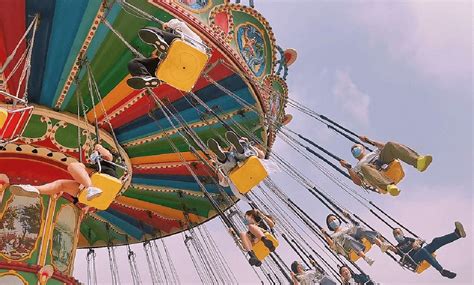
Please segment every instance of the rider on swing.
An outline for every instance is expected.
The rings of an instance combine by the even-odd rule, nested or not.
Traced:
[[[73,162],[68,165],[68,171],[74,180],[61,179],[53,182],[38,186],[26,185],[12,185],[9,190],[15,195],[31,197],[37,197],[40,195],[53,195],[61,192],[65,192],[76,198],[81,191],[87,191],[86,199],[89,201],[102,195],[102,190],[93,186],[90,176],[85,165],[79,162]],[[114,157],[111,152],[100,144],[96,144],[94,148],[95,152],[91,156],[91,160],[96,162],[87,166],[93,169],[94,172],[98,172],[109,175],[113,177],[118,178],[116,167],[113,163]],[[100,160],[100,167],[99,165],[98,160]]]
[[[357,165],[351,168],[350,164],[343,160],[340,161],[340,164],[347,169],[352,180],[357,185],[362,185],[363,180],[384,192],[388,192],[393,196],[399,195],[400,191],[393,181],[384,175],[380,169],[382,165],[389,164],[396,159],[398,159],[414,167],[421,172],[425,171],[432,162],[432,156],[428,155],[420,155],[409,147],[398,143],[392,142],[383,143],[371,140],[364,136],[361,136],[360,139],[365,142],[375,145],[377,149],[371,152],[367,152],[364,146],[360,144],[353,145],[351,149],[352,154],[358,161]]]
[[[140,30],[138,34],[142,41],[150,45],[153,45],[158,53],[158,55],[154,52],[153,56],[149,58],[135,58],[128,63],[128,69],[132,77],[126,81],[131,88],[138,89],[142,89],[148,87],[158,87],[161,83],[160,81],[155,75],[157,69],[161,61],[162,55],[166,54],[171,43],[178,38],[183,38],[180,34],[173,33],[172,31],[177,31],[184,35],[189,42],[197,48],[203,50],[205,46],[201,38],[183,22],[177,19],[173,19],[162,25],[162,30],[155,27],[146,27]]]

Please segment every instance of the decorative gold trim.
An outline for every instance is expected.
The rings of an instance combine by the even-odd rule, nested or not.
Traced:
[[[76,242],[78,238],[77,233],[77,229],[80,228],[78,221],[79,216],[78,215],[78,208],[76,207],[72,204],[68,202],[64,203],[66,204],[61,205],[60,209],[56,212],[54,219],[54,221],[51,225],[52,231],[51,229],[51,234],[49,237],[49,241],[50,245],[49,248],[49,252],[51,259],[51,264],[55,269],[64,274],[69,274],[71,271],[72,264],[74,263],[73,255],[71,254],[69,262],[67,267],[65,271],[60,270],[57,267],[54,263],[53,252],[52,254],[53,248],[53,236],[54,230],[58,221],[58,218],[62,210],[67,207],[71,207],[73,209],[75,216],[75,227],[73,232],[74,232],[73,246],[71,249],[73,253],[75,247],[74,242]],[[59,199],[55,202],[59,203]]]
[[[263,30],[253,23],[248,21],[243,23],[242,23],[235,27],[234,30],[234,38],[237,50],[240,56],[244,61],[247,66],[252,72],[256,78],[261,80],[266,74],[266,70],[267,66],[266,67],[267,61],[266,62],[267,54],[266,56],[267,48],[267,44],[265,38],[265,33]],[[262,74],[257,76],[253,70],[250,67],[245,59],[242,54],[242,51],[239,46],[238,39],[238,35],[237,31],[243,26],[248,26],[248,25],[252,26],[259,31],[263,38],[264,47],[265,55],[264,53],[265,65]],[[273,73],[273,64],[270,64],[270,68],[271,68]]]
[[[17,277],[22,281],[24,285],[28,285],[28,283],[26,279],[15,271],[14,270],[10,270],[2,273],[0,273],[0,279],[5,276],[10,275]]]
[[[104,118],[101,119],[98,124],[103,125],[107,119],[108,120],[110,121],[118,116],[134,105],[137,102],[141,99],[146,95],[146,91],[142,91],[134,97],[129,100],[117,108],[111,114],[110,112],[106,118],[105,114],[104,113]]]
[[[181,192],[189,196],[204,198],[205,196],[201,192],[197,192],[185,189],[157,186],[153,186],[141,184],[132,184],[131,187],[140,190],[156,192],[169,193],[174,193]],[[216,195],[211,193],[210,193],[212,195]]]
[[[94,19],[80,50],[76,57],[76,58],[67,80],[55,104],[55,108],[61,108],[72,84],[76,75],[80,70],[79,66],[81,58],[85,55],[89,46],[91,42],[94,37],[103,16],[105,11],[105,8],[103,4],[101,4],[97,13]]]
[[[155,141],[160,139],[164,137],[168,137],[179,132],[177,131],[184,128],[184,126],[180,126],[171,130],[159,132],[161,133],[151,135],[124,143],[123,146],[124,148],[140,145],[146,143]],[[218,123],[219,121],[218,119],[213,117],[214,118],[207,119],[206,122],[201,121],[187,125],[191,128],[198,128]],[[240,109],[220,116],[223,119],[228,119],[238,114],[242,111],[247,112],[251,109],[249,108]],[[248,89],[251,90],[251,88]]]
[[[79,237],[81,233],[80,232],[80,225],[85,215],[85,212],[81,210],[80,212],[79,210],[79,216],[77,220],[76,230],[75,235],[75,239],[74,241],[72,254],[71,259],[70,269],[68,273],[68,274],[72,274],[72,273],[74,270],[75,259],[78,248]]]
[[[210,13],[208,18],[208,22],[211,28],[215,30],[219,30],[221,31],[220,36],[224,39],[227,44],[230,44],[233,38],[233,34],[235,30],[234,27],[234,19],[232,14],[230,11],[229,6],[225,5],[218,5],[213,8]],[[215,22],[215,17],[220,13],[226,13],[228,16],[228,27],[229,29],[226,36],[226,32],[222,30],[220,26],[218,26]]]
[[[50,235],[51,229],[52,220],[56,208],[56,204],[58,199],[57,195],[52,195],[54,196],[49,196],[49,202],[47,216],[45,221],[45,225],[46,224],[50,226],[45,227],[45,237],[42,242],[41,249],[41,253],[39,257],[38,262],[37,264],[41,266],[45,266],[46,264],[47,255],[49,242],[49,238],[46,238]]]

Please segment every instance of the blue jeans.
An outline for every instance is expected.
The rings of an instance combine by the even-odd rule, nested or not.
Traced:
[[[460,238],[455,232],[443,236],[435,238],[433,240],[431,243],[426,245],[422,248],[417,251],[412,257],[415,262],[418,263],[425,260],[432,266],[440,272],[444,269],[432,255],[432,253],[445,245],[451,243]]]

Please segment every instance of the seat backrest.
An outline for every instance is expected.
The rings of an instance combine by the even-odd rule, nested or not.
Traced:
[[[391,179],[396,185],[398,183],[404,178],[405,174],[401,164],[399,160],[395,160],[391,162],[384,171],[384,175]]]
[[[267,171],[260,160],[255,156],[251,156],[240,165],[232,170],[229,174],[229,178],[241,194],[245,194],[252,190],[256,186],[269,175]]]
[[[122,184],[121,180],[106,174],[100,173],[94,173],[91,177],[92,182],[93,186],[98,188],[103,191],[100,196],[89,201],[87,199],[87,191],[86,189],[81,192],[78,197],[80,203],[93,207],[100,210],[106,210],[115,199],[118,194],[122,188]]]
[[[253,245],[252,249],[254,252],[256,257],[261,261],[263,261],[270,253],[269,249],[265,246],[261,240],[259,241]],[[279,243],[278,241],[271,233],[267,232],[265,232],[265,237],[272,242],[275,248],[279,247]]]
[[[166,56],[159,65],[156,72],[156,77],[175,88],[185,92],[190,92],[198,80],[208,61],[208,55],[204,52],[193,45],[180,39],[175,39],[170,46]]]
[[[365,250],[364,248],[364,253],[368,252],[371,249],[372,245],[368,239],[362,238],[362,243],[364,244]],[[349,259],[353,262],[357,261],[360,257],[354,250],[351,250],[349,253]]]

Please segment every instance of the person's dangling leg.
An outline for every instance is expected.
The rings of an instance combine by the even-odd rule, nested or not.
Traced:
[[[240,141],[240,137],[232,131],[227,131],[225,134],[227,140],[233,145],[236,150],[237,153],[243,155],[245,151],[245,150],[241,144]]]
[[[439,237],[434,238],[431,243],[423,247],[426,250],[430,253],[434,252],[440,248],[461,238],[466,236],[462,224],[458,222],[455,223],[456,228],[455,231],[449,234]]]
[[[275,247],[272,241],[267,239],[264,233],[261,228],[255,225],[249,225],[248,228],[249,230],[257,239],[262,241],[263,243],[269,250],[271,252],[275,251]]]
[[[382,149],[380,154],[379,159],[382,163],[387,164],[391,163],[393,160],[398,159],[416,168],[420,171],[424,171],[430,164],[432,160],[432,157],[428,155],[424,156],[419,155],[419,154],[410,148],[404,145],[393,142],[387,142]]]
[[[210,150],[216,155],[219,163],[225,163],[227,159],[226,155],[222,150],[219,144],[215,139],[212,138],[207,141],[207,145]]]
[[[146,43],[152,45],[159,51],[163,53],[167,51],[173,40],[180,37],[176,34],[164,31],[155,27],[144,27],[139,32],[139,37]]]
[[[386,252],[388,250],[389,246],[388,244],[383,242],[380,238],[380,234],[379,233],[375,231],[367,230],[361,227],[357,227],[356,233],[354,237],[358,240],[362,242],[362,238],[364,238],[368,240],[371,244],[375,244],[380,248],[382,252]]]
[[[92,182],[84,164],[77,162],[73,162],[68,165],[68,170],[69,174],[73,177],[74,180],[85,188],[91,187],[92,186]]]
[[[435,257],[433,257],[431,253],[426,250],[425,248],[421,248],[414,254],[412,258],[415,263],[419,264],[423,261],[427,262],[434,268],[442,274],[445,270],[444,269],[440,264]]]
[[[91,180],[84,164],[77,162],[68,165],[68,171],[75,181],[81,185],[87,192],[87,197],[86,195],[87,200],[91,200],[94,198],[98,197],[102,194],[103,190],[93,186]]]
[[[80,185],[78,182],[71,180],[67,180],[61,179],[50,183],[38,186],[33,186],[41,193],[39,194],[48,195],[52,195],[57,194],[61,192],[65,192],[69,194],[74,197],[77,197],[79,190]]]
[[[132,77],[127,80],[127,84],[131,87],[135,89],[142,89],[148,87],[154,88],[160,85],[160,80],[155,77],[155,73],[160,61],[160,58],[135,58],[128,63],[128,69]]]
[[[252,245],[251,240],[248,233],[242,232],[240,234],[240,238],[242,242],[242,245],[244,249],[249,255],[249,260],[250,265],[255,266],[261,266],[261,261],[259,261],[254,252],[252,248]]]
[[[368,164],[363,164],[361,167],[361,171],[365,181],[367,181],[370,185],[379,189],[384,193],[389,192],[392,196],[396,196],[401,192],[392,181],[373,166]]]
[[[248,235],[246,232],[242,232],[241,231],[240,236],[244,250],[247,251],[247,252],[252,250],[252,244]]]

